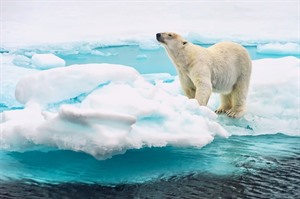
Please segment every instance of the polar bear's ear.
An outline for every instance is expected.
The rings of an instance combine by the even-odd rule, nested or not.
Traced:
[[[186,41],[183,41],[182,44],[185,45],[189,42]]]

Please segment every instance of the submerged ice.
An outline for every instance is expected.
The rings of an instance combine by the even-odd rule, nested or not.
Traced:
[[[25,105],[25,109],[5,111],[1,113],[1,128],[0,145],[2,149],[17,151],[33,150],[37,147],[43,146],[54,149],[63,149],[86,152],[99,159],[104,159],[124,152],[129,149],[138,149],[143,147],[186,146],[201,147],[213,141],[215,136],[227,137],[234,134],[243,135],[253,135],[282,133],[290,135],[299,135],[299,120],[298,116],[299,98],[298,88],[299,68],[299,59],[292,57],[288,57],[280,59],[267,59],[254,61],[253,71],[248,102],[248,112],[242,119],[238,120],[216,115],[213,111],[218,105],[219,100],[217,95],[213,95],[207,107],[199,107],[196,100],[189,99],[182,94],[177,77],[165,74],[141,75],[131,67],[121,65],[105,64],[90,64],[76,65],[40,71],[30,69],[25,77],[10,77],[12,81],[18,81],[15,91],[16,100]],[[25,69],[9,66],[14,73]]]

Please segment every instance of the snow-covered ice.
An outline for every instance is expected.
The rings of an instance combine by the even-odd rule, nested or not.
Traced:
[[[115,154],[122,153],[128,149],[135,148],[172,145],[179,146],[194,146],[201,147],[212,141],[215,134],[225,137],[229,135],[216,120],[217,116],[212,111],[205,107],[199,107],[195,100],[190,100],[181,94],[171,93],[157,85],[156,86],[148,82],[136,71],[132,67],[104,64],[91,64],[87,65],[75,65],[64,68],[56,68],[38,72],[27,76],[20,80],[16,87],[16,98],[22,103],[26,103],[25,109],[2,112],[2,125],[1,146],[9,150],[26,150],[38,145],[83,151],[101,159]],[[47,110],[46,103],[53,103],[76,97],[83,93],[87,95],[81,103],[70,105],[58,105],[57,110]],[[27,142],[20,143],[20,139]]]

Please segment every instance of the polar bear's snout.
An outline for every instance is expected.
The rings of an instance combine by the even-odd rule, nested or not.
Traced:
[[[164,41],[161,33],[157,33],[156,36],[157,41],[164,43]]]

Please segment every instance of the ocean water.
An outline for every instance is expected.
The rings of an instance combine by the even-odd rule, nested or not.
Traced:
[[[99,161],[85,154],[68,151],[57,151],[47,152],[35,151],[22,153],[16,152],[1,152],[1,165],[2,177],[12,172],[16,178],[9,177],[0,181],[0,198],[295,198],[299,197],[300,179],[299,165],[300,141],[299,137],[293,137],[280,134],[274,135],[248,136],[233,136],[228,139],[217,139],[211,144],[201,149],[164,147],[165,148],[144,148],[140,150],[133,150],[107,160]]]
[[[216,137],[213,142],[201,148],[193,147],[177,147],[173,146],[159,147],[148,147],[128,150],[123,154],[115,155],[111,158],[103,160],[98,160],[86,153],[48,148],[44,146],[37,146],[35,150],[23,151],[0,150],[0,198],[119,198],[300,198],[300,137],[286,135],[284,131],[270,135],[265,134],[253,136],[252,135],[244,136],[233,135],[226,139]],[[91,50],[71,52],[59,51],[54,53],[66,61],[66,65],[93,63],[108,63],[129,65],[135,67],[141,74],[156,73],[168,73],[175,75],[176,71],[162,48],[143,49],[136,45],[97,47]],[[255,46],[247,47],[253,60],[264,58],[279,58],[289,55],[285,54],[276,55],[257,53]],[[22,109],[22,107],[11,107],[4,103],[0,103],[1,111],[17,109]],[[25,55],[32,51],[24,49],[15,53]]]
[[[122,45],[118,46],[110,46],[98,47],[94,48],[92,53],[90,53],[90,50],[86,52],[67,52],[69,53],[62,52],[58,52],[57,55],[65,60],[67,65],[77,64],[92,63],[102,63],[121,64],[125,65],[134,66],[136,70],[143,74],[154,73],[169,73],[172,75],[176,75],[176,71],[174,67],[163,48],[155,48],[157,47],[143,49],[137,45]],[[274,54],[265,54],[257,52],[257,46],[245,46],[250,54],[252,60],[267,58],[280,58],[286,56],[292,56],[288,53]],[[208,47],[212,45],[206,44],[197,44],[203,47]],[[291,55],[300,58],[300,54],[293,54]]]

